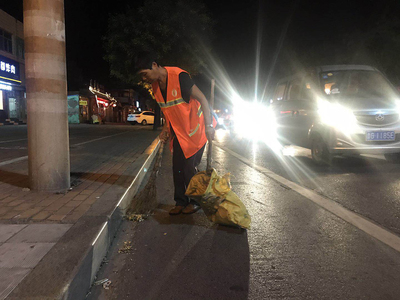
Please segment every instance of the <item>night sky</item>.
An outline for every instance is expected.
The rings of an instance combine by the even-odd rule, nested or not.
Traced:
[[[287,66],[296,66],[296,57],[305,57],[309,49],[317,47],[328,41],[329,48],[340,42],[347,33],[370,30],[375,14],[390,11],[389,16],[400,16],[400,8],[397,1],[388,0],[378,1],[367,0],[361,1],[356,0],[318,1],[298,0],[262,1],[203,0],[215,21],[215,38],[213,45],[216,60],[220,62],[225,69],[233,84],[244,97],[254,98],[256,73],[257,41],[259,46],[259,67],[258,94],[262,94],[267,78],[272,84],[278,77],[286,75]],[[65,0],[66,10],[67,59],[69,70],[73,70],[76,78],[80,74],[85,82],[91,79],[96,79],[110,89],[119,83],[109,77],[109,70],[107,62],[103,60],[104,52],[102,45],[102,37],[106,32],[109,13],[123,12],[128,4],[132,7],[138,6],[144,1],[115,0],[111,1],[93,0]],[[0,6],[3,10],[22,20],[22,0],[13,0]],[[195,79],[207,95],[209,78],[201,76]],[[285,26],[287,26],[287,32],[283,35]],[[331,49],[325,49],[326,53],[330,53]],[[281,37],[281,49],[278,42]],[[280,49],[278,56],[276,50]]]

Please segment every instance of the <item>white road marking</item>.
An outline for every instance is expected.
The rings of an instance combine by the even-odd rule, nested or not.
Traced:
[[[70,146],[78,146],[82,145],[96,141],[119,135],[123,134],[129,131],[125,131],[125,132],[120,133],[103,137],[95,139],[80,143],[72,145]],[[17,162],[28,159],[28,156],[22,156],[24,157],[20,157],[5,161],[1,162],[0,161],[0,166],[2,166],[14,163],[15,162]]]
[[[377,239],[399,252],[400,252],[400,238],[396,235],[367,219],[345,208],[339,204],[318,194],[313,191],[299,185],[277,174],[266,168],[258,166],[250,160],[240,155],[233,151],[215,143],[217,147],[237,158],[246,164],[278,182],[284,185],[312,201],[321,207],[368,234],[369,235]]]
[[[103,137],[95,139],[80,143],[72,145],[70,146],[78,146],[82,145],[96,141],[104,139],[115,136],[123,134],[128,132],[130,131],[124,131],[124,132],[116,134]]]
[[[14,142],[27,140],[27,138],[23,139],[18,139],[14,140],[0,141],[0,144],[5,143],[9,143]]]
[[[6,165],[16,162],[24,160],[28,158],[28,156],[22,156],[24,157],[20,157],[6,161],[2,162],[0,162],[0,166]]]

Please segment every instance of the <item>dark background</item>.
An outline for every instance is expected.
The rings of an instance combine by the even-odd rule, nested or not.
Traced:
[[[233,88],[237,90],[243,98],[253,99],[256,93],[259,99],[263,94],[267,98],[276,80],[297,69],[322,63],[326,64],[355,62],[356,63],[368,63],[380,67],[379,63],[365,55],[362,59],[353,59],[351,50],[343,39],[368,33],[380,22],[400,17],[399,1],[386,0],[382,1],[359,0],[335,1],[283,0],[279,1],[255,1],[203,0],[215,22],[214,31],[213,52],[216,64],[210,67],[224,69]],[[139,7],[143,1],[115,0],[111,1],[93,0],[65,0],[67,48],[68,80],[70,87],[95,79],[107,88],[122,87],[124,84],[110,77],[108,63],[104,60],[103,37],[106,31],[109,14],[123,12],[127,6]],[[22,0],[13,0],[3,4],[0,8],[22,21]],[[201,75],[195,78],[196,82],[208,97],[211,76]],[[217,91],[216,97],[222,100],[228,100],[221,91]],[[398,86],[397,74],[390,74],[389,78]],[[221,85],[222,79],[217,77],[217,83]],[[269,86],[265,89],[268,80]]]

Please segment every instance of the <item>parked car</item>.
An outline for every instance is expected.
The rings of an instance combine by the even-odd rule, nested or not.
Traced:
[[[282,79],[277,84],[271,106],[277,119],[278,135],[282,144],[292,144],[311,149],[313,160],[320,165],[329,162],[333,155],[359,154],[383,154],[388,161],[400,162],[400,98],[397,91],[386,78],[383,74],[373,67],[361,65],[332,65],[318,67],[306,72]]]
[[[154,124],[154,112],[150,111],[144,111],[142,112],[138,111],[131,114],[128,114],[127,120],[130,124],[134,125],[137,123],[139,123],[143,125],[152,124]]]

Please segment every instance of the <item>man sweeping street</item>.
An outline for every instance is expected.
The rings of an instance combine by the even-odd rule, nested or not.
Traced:
[[[153,93],[165,117],[166,121],[159,137],[165,144],[170,137],[171,140],[170,147],[173,154],[173,161],[174,197],[176,204],[170,211],[170,215],[177,215],[181,213],[190,214],[197,211],[201,208],[195,201],[188,198],[185,194],[186,189],[189,184],[191,178],[196,174],[207,140],[211,141],[214,137],[215,131],[208,102],[205,96],[195,84],[187,72],[177,67],[163,67],[157,63],[155,58],[148,52],[139,54],[136,60],[136,68],[143,80],[152,84]]]

